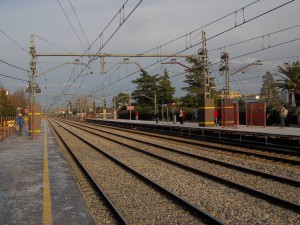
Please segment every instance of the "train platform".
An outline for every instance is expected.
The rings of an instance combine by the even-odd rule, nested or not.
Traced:
[[[96,120],[109,123],[121,123],[141,125],[143,124],[148,125],[157,126],[185,128],[197,129],[202,130],[200,129],[210,130],[231,131],[246,132],[260,134],[266,134],[283,135],[287,135],[300,137],[300,127],[286,127],[282,129],[282,128],[274,126],[268,126],[264,127],[258,126],[247,126],[243,125],[223,127],[223,126],[202,127],[197,124],[199,123],[186,122],[183,124],[178,123],[180,122],[175,122],[159,121],[157,124],[156,121],[134,120],[117,119],[117,120],[110,119],[102,120],[104,119],[94,118],[86,118],[89,120]]]
[[[268,126],[264,127],[254,126],[248,126],[242,125],[227,127],[220,126],[204,127],[199,126],[198,123],[185,122],[183,125],[178,122],[157,121],[132,120],[118,119],[116,120],[112,119],[90,118],[86,118],[83,120],[93,121],[97,123],[137,129],[142,129],[154,132],[169,133],[186,136],[194,137],[211,140],[213,139],[243,145],[248,145],[257,144],[265,148],[275,148],[293,150],[300,152],[300,127],[289,127],[281,128],[277,126]]]
[[[41,133],[33,138],[27,134],[27,127],[24,128],[22,137],[14,133],[0,142],[0,220],[0,224],[6,225],[17,224],[62,224],[66,225],[70,224],[84,224],[88,225],[95,224],[94,220],[87,207],[74,178],[71,170],[62,153],[46,120],[42,120],[41,125]]]

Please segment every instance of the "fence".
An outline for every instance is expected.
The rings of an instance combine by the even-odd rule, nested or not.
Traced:
[[[10,135],[14,130],[15,121],[15,117],[9,116],[7,117],[0,117],[0,140],[1,140]]]
[[[222,113],[222,127],[233,127],[237,128],[237,127],[239,124],[239,110],[238,103],[232,103],[228,104],[222,104],[222,109],[221,107]]]
[[[246,103],[246,125],[249,126],[259,126],[266,127],[266,104],[264,103]]]

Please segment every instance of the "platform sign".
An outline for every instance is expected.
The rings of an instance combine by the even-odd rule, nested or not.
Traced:
[[[126,110],[134,110],[134,106],[126,106]]]

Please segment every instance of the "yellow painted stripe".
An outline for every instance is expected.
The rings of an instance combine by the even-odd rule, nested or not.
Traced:
[[[34,113],[34,115],[41,115],[41,113]],[[32,113],[28,113],[28,115],[32,115]]]
[[[199,107],[199,109],[215,109],[215,107]]]
[[[214,124],[214,122],[197,122],[200,124]]]
[[[46,125],[44,122],[45,125],[44,136],[44,180],[43,199],[43,224],[46,225],[52,225],[51,204],[50,189],[50,184],[48,168],[48,161],[47,144]]]
[[[41,130],[37,130],[31,131],[33,130],[28,130],[28,132],[41,132]]]

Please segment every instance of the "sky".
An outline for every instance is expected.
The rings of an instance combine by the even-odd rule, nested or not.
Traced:
[[[185,68],[177,64],[162,64],[174,59],[183,65],[190,66],[183,57],[176,57],[176,55],[195,55],[202,46],[202,31],[206,32],[210,74],[219,90],[225,86],[225,76],[219,73],[220,57],[223,52],[229,53],[230,59],[231,84],[230,89],[245,94],[259,94],[262,82],[262,76],[268,71],[276,75],[278,66],[299,60],[300,52],[300,0],[278,0],[167,0],[55,0],[12,0],[8,1],[0,0],[0,84],[12,93],[17,90],[26,88],[28,84],[30,55],[29,56],[30,34],[34,34],[34,44],[37,53],[103,53],[129,55],[127,54],[154,54],[158,57],[129,57],[129,64],[124,64],[124,57],[104,57],[104,68],[105,74],[101,73],[100,59],[91,57],[73,57],[43,56],[37,57],[37,75],[36,80],[42,92],[36,96],[44,108],[50,105],[62,106],[80,95],[90,95],[101,103],[104,99],[108,102],[121,91],[130,94],[136,87],[131,81],[140,76],[139,67],[144,68],[150,75],[161,74],[166,69],[169,73],[172,84],[176,89],[176,96],[180,97],[186,94],[180,89],[185,86]],[[261,59],[263,65],[249,65]],[[168,58],[160,57],[161,54],[174,55]],[[75,65],[75,60],[80,63]]]

